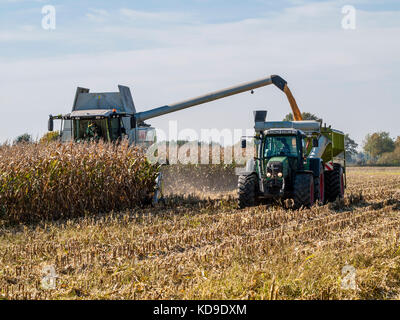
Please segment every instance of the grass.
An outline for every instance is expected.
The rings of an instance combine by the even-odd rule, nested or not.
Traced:
[[[210,179],[216,186],[208,186],[210,192],[205,192],[204,185],[188,180],[182,190],[169,188],[166,207],[138,208],[78,218],[16,225],[0,228],[0,296],[6,299],[275,299],[400,299],[400,179],[395,168],[384,170],[385,174],[363,174],[378,171],[374,168],[351,168],[348,172],[348,186],[345,199],[323,206],[315,206],[309,209],[292,210],[273,205],[266,205],[240,210],[236,208],[234,184],[222,194],[216,193],[219,179]],[[342,268],[347,265],[355,266],[357,289],[342,289]],[[43,267],[53,265],[58,275],[55,289],[42,289]],[[187,190],[193,191],[192,195],[186,194]]]

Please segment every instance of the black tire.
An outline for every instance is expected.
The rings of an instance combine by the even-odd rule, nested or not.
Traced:
[[[294,204],[296,208],[300,208],[302,206],[312,206],[314,203],[314,183],[313,174],[297,174],[295,178],[294,187]]]
[[[323,166],[321,166],[320,169],[320,176],[318,177],[314,177],[314,199],[320,203],[318,204],[324,204],[326,199],[325,198],[325,177],[323,169]],[[321,181],[322,183],[322,188],[321,185]]]
[[[334,169],[331,171],[326,171],[325,174],[326,196],[327,202],[331,202],[335,201],[338,197],[342,199],[344,195],[343,174],[343,168],[338,164],[334,164]]]
[[[247,175],[243,175],[239,176],[238,181],[238,202],[239,208],[243,208],[253,206],[257,203],[256,202],[258,180],[257,176],[254,172],[253,174]]]

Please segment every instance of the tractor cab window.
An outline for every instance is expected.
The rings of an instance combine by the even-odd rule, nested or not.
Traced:
[[[302,148],[304,156],[307,152],[307,149],[308,145],[305,140],[304,138],[301,139],[302,143]]]
[[[74,120],[75,137],[76,141],[98,141],[101,139],[109,142],[109,132],[108,123],[107,119],[81,119],[79,120]]]
[[[103,140],[108,142],[111,141],[117,141],[122,135],[123,129],[123,125],[121,120],[118,116],[114,118],[90,119],[84,119],[74,120],[74,136],[77,141],[96,141]]]
[[[298,157],[297,145],[297,141],[296,136],[276,136],[267,136],[265,140],[264,149],[264,157],[268,158],[278,156],[283,156]]]

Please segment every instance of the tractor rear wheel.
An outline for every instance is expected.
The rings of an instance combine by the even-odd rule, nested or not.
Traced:
[[[247,175],[243,175],[239,176],[238,183],[238,203],[240,208],[243,208],[253,206],[256,204],[256,196],[258,181],[257,175],[254,172],[253,174]]]
[[[294,203],[296,208],[303,206],[313,206],[315,198],[314,189],[314,180],[312,174],[301,173],[296,175],[294,185]]]
[[[344,194],[344,178],[343,169],[340,164],[334,164],[334,169],[331,171],[326,171],[325,174],[326,189],[327,193],[326,195],[327,201],[333,202],[338,198],[336,197],[343,198]]]

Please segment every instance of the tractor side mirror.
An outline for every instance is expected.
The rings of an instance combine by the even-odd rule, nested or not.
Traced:
[[[54,123],[53,118],[50,114],[48,122],[48,131],[52,132],[54,129]]]
[[[318,147],[319,145],[318,139],[317,138],[313,138],[312,142],[312,146],[314,147]]]
[[[242,139],[241,142],[241,148],[244,149],[246,148],[247,144],[247,143],[246,139]]]

